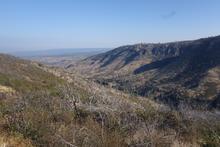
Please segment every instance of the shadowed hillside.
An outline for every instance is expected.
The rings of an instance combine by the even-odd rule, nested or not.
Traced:
[[[191,41],[178,42],[159,44],[140,44],[120,47],[108,52],[90,57],[75,64],[68,66],[68,70],[82,73],[88,78],[94,79],[100,83],[111,86],[118,89],[143,96],[152,97],[155,99],[162,101],[167,101],[165,98],[168,93],[173,95],[176,99],[173,99],[174,103],[179,103],[179,100],[184,101],[203,101],[202,103],[207,104],[207,105],[217,98],[217,96],[220,92],[220,37],[219,36]]]

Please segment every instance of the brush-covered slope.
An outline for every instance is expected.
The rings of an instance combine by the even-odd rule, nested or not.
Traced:
[[[34,146],[32,138],[27,136],[28,132],[28,125],[24,126],[19,124],[27,120],[22,120],[21,113],[24,116],[28,114],[28,111],[25,112],[25,108],[24,105],[29,105],[25,102],[29,97],[25,98],[28,94],[43,90],[50,92],[48,93],[53,93],[57,84],[58,83],[62,83],[62,80],[57,78],[53,74],[45,72],[40,68],[38,64],[23,60],[17,58],[9,55],[0,54],[0,144],[3,146],[29,147]],[[29,114],[31,114],[31,111],[34,111],[34,109],[29,109]],[[29,136],[33,135],[33,133],[29,135]],[[21,110],[24,109],[24,111]]]
[[[1,54],[0,55],[0,84],[2,87],[4,86],[12,88],[15,91],[21,93],[26,93],[31,91],[42,90],[42,89],[53,90],[56,84],[57,83],[61,83],[62,81],[50,73],[46,72],[40,68],[41,65],[36,63],[20,59],[9,55]]]
[[[104,84],[109,84],[119,89],[126,90],[130,92],[146,96],[153,96],[161,99],[165,95],[170,95],[170,92],[175,93],[176,97],[202,99],[208,100],[216,98],[220,91],[220,36],[191,41],[178,42],[159,44],[140,44],[120,47],[108,52],[90,57],[74,65],[69,65],[67,69],[79,72],[90,78],[93,78]]]
[[[141,113],[148,109],[152,114],[157,111],[159,105],[152,101],[144,99],[140,97],[134,97],[112,89],[101,86],[93,82],[85,80],[79,76],[68,73],[60,69],[52,68],[33,62],[17,58],[9,55],[1,54],[0,57],[0,144],[7,146],[51,146],[55,147],[66,146],[87,146],[85,144],[92,144],[92,146],[108,146],[111,144],[116,144],[116,146],[125,146],[130,142],[125,140],[128,136],[124,138],[119,136],[125,135],[126,132],[121,131],[119,125],[123,125],[123,128],[132,133],[135,133],[136,128],[130,126],[135,126],[136,121],[125,121],[131,117],[139,119],[137,112]]]
[[[71,146],[86,147],[90,146],[95,147],[116,147],[139,146],[154,146],[163,147],[165,143],[168,146],[219,146],[220,126],[220,119],[218,111],[204,111],[194,110],[184,107],[180,110],[172,110],[165,106],[145,98],[127,94],[85,79],[79,75],[70,73],[58,68],[51,68],[28,61],[19,59],[8,55],[0,55],[0,71],[1,75],[0,88],[0,143],[4,146],[16,146],[20,147],[27,146],[29,147],[34,146],[62,147]]]

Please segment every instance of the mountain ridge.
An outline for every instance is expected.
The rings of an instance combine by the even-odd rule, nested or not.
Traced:
[[[150,96],[157,98],[157,93],[166,93],[172,89],[183,92],[175,92],[179,95],[181,93],[181,97],[185,97],[199,99],[215,99],[220,91],[220,51],[219,47],[220,45],[220,36],[213,37],[205,38],[192,41],[175,42],[159,44],[139,44],[120,47],[110,51],[87,58],[74,65],[67,66],[67,70],[77,72],[79,72],[87,77],[108,85],[112,85],[116,88],[138,94],[144,96]]]

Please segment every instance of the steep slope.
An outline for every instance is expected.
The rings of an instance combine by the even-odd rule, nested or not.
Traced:
[[[79,68],[79,66],[83,65],[82,67],[82,71],[86,72],[91,73],[91,69],[95,75],[98,74],[110,72],[110,73],[114,72],[115,73],[126,74],[134,71],[134,70],[142,65],[154,62],[160,60],[177,56],[182,53],[181,52],[180,48],[183,46],[188,44],[190,42],[177,42],[179,43],[158,44],[140,44],[127,46],[123,46],[115,49],[108,52],[93,56],[82,61],[75,65],[69,65],[68,67],[69,69],[74,68]]]
[[[111,51],[88,58],[74,65],[69,65],[67,70],[78,72],[85,75],[89,78],[94,79],[101,83],[110,85],[116,88],[146,96],[164,100],[165,97],[169,97],[175,93],[175,97],[179,97],[184,99],[193,98],[197,100],[214,100],[220,92],[220,40],[220,36],[191,41],[177,42],[161,44],[140,44],[129,46],[125,46],[117,48]]]

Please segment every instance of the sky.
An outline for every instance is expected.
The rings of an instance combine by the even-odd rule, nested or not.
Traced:
[[[0,0],[0,52],[9,51],[22,51],[70,48],[113,48],[123,45],[139,43],[153,43],[195,39],[205,37],[220,35],[220,0]]]

